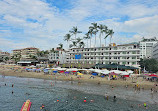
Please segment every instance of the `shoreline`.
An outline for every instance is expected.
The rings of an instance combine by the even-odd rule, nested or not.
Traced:
[[[126,85],[131,88],[132,88],[136,85],[138,84],[140,87],[141,88],[145,89],[146,90],[151,90],[149,89],[154,88],[154,84],[156,84],[156,82],[154,82],[146,81],[139,77],[136,81],[137,81],[136,83],[132,83],[132,79],[128,78],[127,79],[126,81],[121,79],[117,80],[110,80],[110,81],[105,77],[103,78],[95,76],[95,78],[93,79],[89,77],[92,75],[88,74],[84,74],[81,78],[76,78],[78,77],[74,75],[70,75],[64,76],[66,75],[60,75],[59,73],[54,75],[45,74],[42,72],[39,73],[35,72],[27,72],[15,71],[8,69],[2,70],[0,67],[0,75],[8,76],[12,76],[24,78],[35,78],[40,79],[51,80],[56,81],[54,80],[61,81],[72,81],[80,83],[78,84],[87,83],[92,84],[96,84],[100,85],[101,84],[108,85],[114,87],[126,87]]]

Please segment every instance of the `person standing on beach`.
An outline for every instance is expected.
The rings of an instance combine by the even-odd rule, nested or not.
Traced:
[[[108,100],[108,96],[106,92],[105,97],[105,99]]]

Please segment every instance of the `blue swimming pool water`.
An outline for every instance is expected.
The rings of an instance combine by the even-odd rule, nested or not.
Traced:
[[[158,111],[158,104],[153,104],[158,101],[157,97],[157,93],[151,98],[149,91],[143,91],[138,93],[133,91],[132,89],[118,88],[113,89],[115,90],[111,90],[110,86],[102,85],[81,84],[79,85],[76,83],[71,84],[71,82],[57,81],[53,81],[40,79],[26,78],[21,78],[6,76],[5,77],[1,76],[0,77],[0,107],[1,105],[0,111],[20,111],[21,108],[24,102],[28,99],[30,99],[32,103],[31,110],[29,111],[40,111],[40,108],[43,103],[45,105],[45,109],[49,111]],[[105,99],[103,95],[105,94],[106,93],[110,96],[108,100]],[[146,102],[148,106],[147,109],[143,107],[143,102]],[[116,95],[116,101],[112,100],[114,95]],[[83,102],[85,97],[86,97],[87,102],[85,103]],[[12,87],[12,84],[14,84],[14,87]],[[95,100],[92,103],[91,100]],[[139,107],[138,104],[142,104]],[[14,92],[12,95],[12,91]],[[56,101],[59,100],[59,102]],[[6,87],[5,85],[6,82]]]

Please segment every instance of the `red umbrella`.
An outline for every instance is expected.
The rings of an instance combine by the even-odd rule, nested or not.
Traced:
[[[64,71],[60,71],[60,73],[64,73]]]
[[[78,72],[76,71],[71,71],[74,72]]]
[[[156,74],[152,74],[148,76],[154,77],[158,77],[157,76]]]
[[[129,75],[124,75],[124,77],[129,77]]]

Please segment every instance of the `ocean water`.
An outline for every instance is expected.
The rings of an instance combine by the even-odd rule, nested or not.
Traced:
[[[27,78],[22,78],[6,76],[0,76],[0,107],[1,105],[0,111],[20,111],[21,108],[24,102],[28,99],[30,99],[32,103],[30,111],[41,111],[40,108],[43,103],[45,106],[45,110],[50,111],[158,111],[158,94],[156,93],[152,94],[151,96],[150,91],[146,90],[138,92],[135,92],[134,89],[127,89],[123,87],[114,87],[114,89],[107,85],[102,85],[82,84],[84,83],[79,84],[75,82],[71,83],[72,82],[60,81],[55,81],[39,79]],[[109,94],[109,98],[107,101],[104,96],[106,92],[108,96]],[[146,108],[142,105],[145,101],[147,103],[147,107]],[[87,102],[85,103],[83,102],[85,97],[86,97]],[[116,100],[113,99],[114,94],[116,96]],[[14,84],[14,87],[12,87],[12,84]],[[14,92],[12,95],[12,91]],[[56,101],[59,100],[59,102]],[[5,85],[6,82],[6,87]]]

